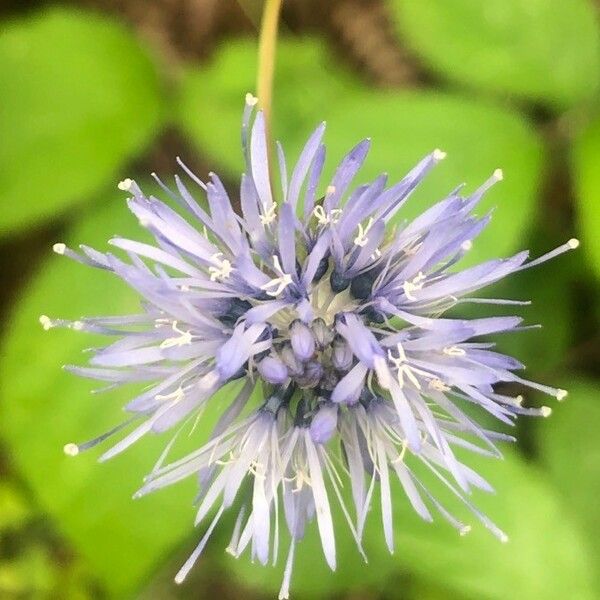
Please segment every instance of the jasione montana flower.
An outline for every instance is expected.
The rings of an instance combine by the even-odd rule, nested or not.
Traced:
[[[140,496],[194,475],[199,482],[197,523],[214,514],[205,535],[175,579],[181,582],[193,565],[224,512],[238,499],[242,504],[228,549],[236,558],[247,549],[262,564],[279,559],[280,533],[287,528],[289,544],[280,596],[287,599],[296,545],[314,519],[328,566],[337,568],[332,510],[342,510],[359,550],[375,487],[379,485],[383,531],[388,548],[393,549],[391,482],[396,478],[416,512],[426,521],[439,514],[462,534],[471,529],[436,500],[416,472],[431,471],[494,534],[504,541],[507,536],[467,499],[471,487],[490,491],[490,485],[455,456],[456,447],[499,458],[495,442],[514,438],[483,429],[460,409],[467,400],[510,426],[518,415],[548,415],[550,408],[523,408],[522,398],[499,393],[495,384],[512,381],[562,399],[566,392],[526,380],[517,374],[522,365],[480,337],[522,329],[520,317],[506,316],[465,320],[441,317],[450,308],[462,303],[523,304],[507,300],[472,298],[473,291],[576,247],[576,239],[529,263],[527,251],[458,271],[456,265],[491,218],[473,214],[486,190],[503,177],[499,169],[474,193],[464,196],[457,189],[411,222],[400,221],[397,215],[418,184],[445,154],[437,149],[422,160],[402,181],[389,186],[385,174],[366,185],[351,186],[369,150],[369,139],[361,142],[341,161],[329,185],[321,190],[320,178],[325,159],[324,124],[312,133],[289,177],[282,147],[277,146],[281,187],[275,199],[271,183],[264,118],[249,95],[243,119],[242,138],[247,167],[240,184],[241,214],[236,213],[221,180],[213,173],[206,184],[181,165],[209,206],[203,209],[184,180],[175,177],[175,190],[159,182],[177,211],[153,196],[147,197],[134,181],[127,179],[118,186],[130,194],[129,209],[154,238],[153,245],[116,237],[110,241],[127,259],[82,246],[80,254],[58,243],[54,250],[87,265],[113,272],[144,298],[139,314],[64,321],[41,317],[43,327],[64,326],[118,338],[94,353],[90,367],[67,367],[79,375],[107,382],[110,389],[127,383],[146,382],[145,390],[124,407],[133,417],[90,443],[66,445],[65,452],[73,455],[129,426],[131,431],[102,455],[101,461],[117,455],[146,434],[192,428],[214,393],[228,385],[228,404],[209,438],[197,450],[168,465],[165,452],[136,495]]]

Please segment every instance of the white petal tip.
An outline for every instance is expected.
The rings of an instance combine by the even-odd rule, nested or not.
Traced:
[[[130,191],[133,184],[134,183],[132,179],[128,178],[126,178],[118,183],[118,189],[124,191]]]
[[[502,169],[498,168],[493,173],[493,178],[497,181],[502,181],[504,177]]]
[[[568,396],[568,392],[566,390],[562,389],[558,389],[556,393],[556,397],[558,401],[562,401],[563,400]]]
[[[542,406],[541,409],[541,415],[544,417],[549,417],[552,413],[552,408],[548,406]]]
[[[472,527],[470,525],[466,525],[462,527],[461,527],[459,531],[459,535],[462,536],[464,536],[471,532]]]
[[[66,245],[63,243],[55,243],[53,246],[53,251],[57,254],[62,255],[65,253],[66,249]]]
[[[578,248],[580,244],[580,241],[576,238],[571,238],[567,243],[567,246],[568,244],[569,248],[574,249]]]
[[[447,154],[447,153],[439,149],[435,149],[432,155],[435,161],[440,161],[446,158]]]
[[[251,107],[256,105],[258,102],[258,98],[252,94],[251,93],[247,93],[245,97],[245,101],[247,105]]]
[[[73,457],[78,455],[79,453],[79,447],[77,444],[73,443],[68,443],[63,447],[63,451],[65,455]]]
[[[51,319],[46,315],[42,315],[39,317],[39,321],[43,328],[43,329],[47,331],[53,327],[53,323]]]

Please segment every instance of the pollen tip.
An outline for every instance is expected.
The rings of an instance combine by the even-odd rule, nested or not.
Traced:
[[[78,455],[79,453],[79,447],[77,444],[73,443],[68,443],[63,447],[63,451],[65,455],[73,457]]]
[[[326,191],[327,195],[331,195],[331,194],[335,193],[336,189],[336,187],[332,185],[328,185],[330,186],[327,186]]]
[[[43,328],[46,331],[52,328],[53,326],[52,320],[46,315],[42,315],[39,317],[39,321]]]
[[[53,250],[56,254],[62,255],[65,253],[66,249],[66,245],[63,243],[56,243],[52,246]]]
[[[541,415],[544,417],[549,417],[552,413],[552,408],[548,406],[542,406],[541,409]]]
[[[134,183],[132,179],[128,178],[126,178],[118,183],[117,188],[123,191],[129,191]]]
[[[514,399],[516,404],[519,406],[520,406],[523,404],[524,398],[522,395],[517,395]]]
[[[459,533],[460,536],[464,536],[468,534],[471,530],[473,528],[469,525],[465,525],[460,528]]]
[[[493,173],[493,178],[498,181],[499,181],[503,180],[504,176],[503,174],[503,170],[499,168],[497,168]]]
[[[252,94],[253,93],[248,92],[245,97],[245,101],[247,105],[251,107],[256,105],[258,102],[258,98]]]
[[[568,392],[566,390],[562,389],[558,389],[556,392],[556,397],[558,401],[562,401],[563,400],[568,396]]]
[[[77,331],[81,331],[83,329],[84,325],[85,324],[81,321],[77,320],[78,321],[74,321],[70,324],[70,328]]]
[[[503,543],[507,543],[509,540],[509,536],[502,532],[500,536],[500,541]]]
[[[447,153],[439,149],[435,149],[433,152],[433,156],[434,160],[439,161],[440,161],[447,157]]]
[[[580,241],[576,238],[571,238],[567,243],[567,244],[571,249],[575,249],[579,247],[580,243]]]
[[[177,574],[174,579],[174,582],[178,585],[182,584],[185,579],[185,575],[183,575]]]
[[[466,240],[461,244],[461,248],[465,251],[468,251],[472,249],[473,245],[472,241],[470,240]]]

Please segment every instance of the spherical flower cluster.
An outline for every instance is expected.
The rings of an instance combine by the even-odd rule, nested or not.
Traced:
[[[519,414],[547,416],[550,408],[523,408],[522,399],[501,393],[495,384],[512,381],[562,399],[566,392],[526,380],[516,373],[523,367],[518,361],[495,351],[481,336],[521,329],[521,318],[509,316],[465,320],[441,316],[450,308],[462,303],[521,304],[513,301],[470,297],[478,289],[577,246],[576,239],[529,263],[527,251],[460,270],[455,267],[491,218],[473,214],[487,189],[503,177],[499,170],[473,194],[463,196],[458,189],[408,223],[396,217],[418,184],[445,154],[435,149],[399,182],[389,186],[385,174],[366,185],[351,186],[369,150],[370,140],[362,141],[344,157],[321,198],[319,183],[325,159],[324,125],[319,126],[308,140],[289,178],[282,146],[277,151],[281,188],[274,198],[264,118],[249,95],[243,119],[242,138],[247,167],[240,186],[241,211],[237,214],[220,179],[213,173],[206,184],[180,164],[208,201],[201,206],[183,180],[175,176],[175,190],[158,181],[176,209],[145,193],[129,178],[118,185],[129,194],[128,207],[156,242],[149,244],[116,237],[109,242],[128,259],[82,246],[79,253],[57,243],[54,250],[87,265],[111,271],[144,298],[139,314],[65,321],[41,317],[43,327],[64,326],[118,338],[94,354],[89,367],[67,367],[79,375],[107,382],[110,388],[138,381],[148,386],[125,406],[132,418],[87,444],[68,444],[64,451],[73,455],[128,427],[132,430],[102,455],[102,461],[118,454],[145,435],[192,427],[217,390],[229,385],[230,400],[208,439],[195,451],[168,464],[169,447],[136,496],[140,496],[194,475],[200,483],[196,523],[214,515],[201,541],[175,579],[181,582],[192,567],[224,512],[237,500],[242,502],[228,550],[237,557],[247,549],[261,564],[277,560],[283,521],[290,539],[280,598],[288,597],[296,545],[311,522],[316,521],[324,556],[331,569],[337,568],[332,510],[342,510],[359,551],[375,487],[379,485],[383,533],[389,549],[393,550],[392,480],[397,479],[411,505],[422,519],[432,520],[435,512],[464,535],[471,527],[451,514],[425,485],[414,466],[435,474],[493,534],[506,541],[506,535],[467,499],[471,487],[489,491],[491,485],[456,457],[456,447],[499,458],[496,441],[514,439],[482,428],[460,408],[467,401],[510,426]],[[348,482],[349,498],[340,488]]]

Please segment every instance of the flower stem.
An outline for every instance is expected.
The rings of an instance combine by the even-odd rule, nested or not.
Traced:
[[[257,95],[260,107],[264,114],[267,139],[271,141],[272,94],[274,73],[275,55],[279,18],[282,0],[265,0],[264,10],[261,25],[259,41],[258,71],[257,78]]]

